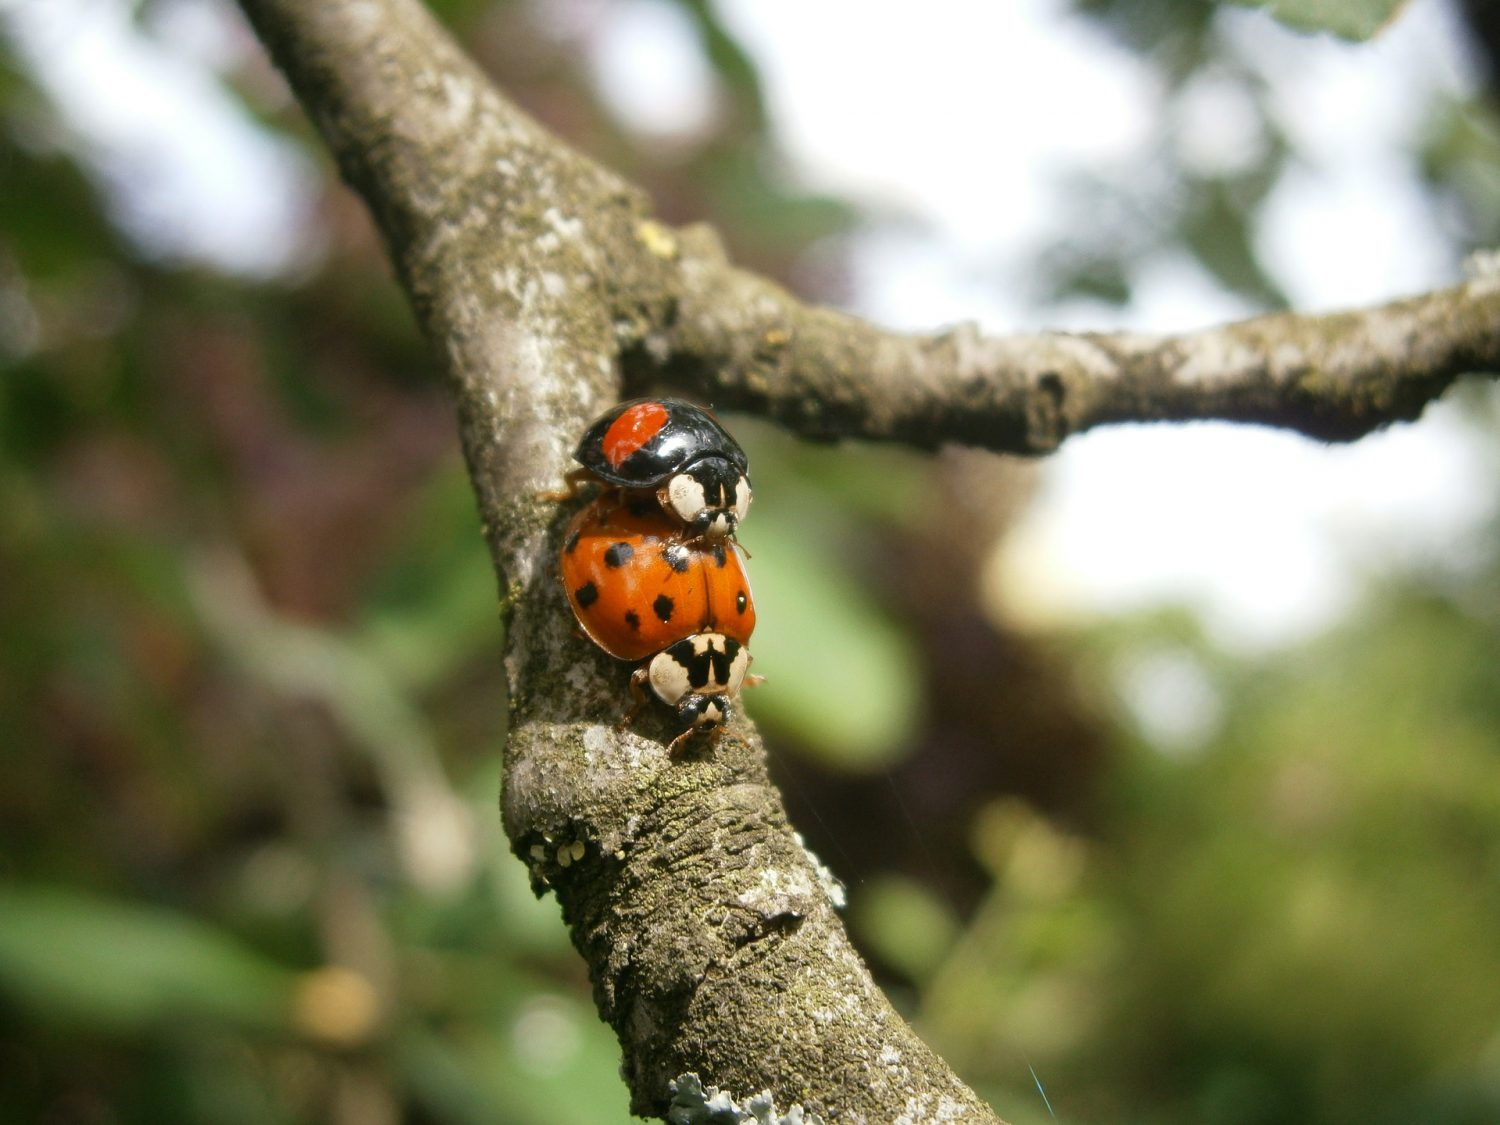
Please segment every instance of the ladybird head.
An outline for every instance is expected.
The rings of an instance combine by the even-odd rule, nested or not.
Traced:
[[[702,458],[667,479],[658,490],[658,497],[663,507],[693,531],[695,536],[716,539],[732,535],[747,512],[752,498],[751,486],[745,473],[724,457],[711,456]]]
[[[715,730],[728,720],[731,712],[731,702],[742,686],[750,663],[750,653],[737,640],[718,633],[699,633],[675,643],[652,658],[646,666],[646,679],[655,695],[663,702],[674,709],[684,733]]]
[[[697,733],[715,731],[723,725],[729,717],[731,704],[728,696],[723,694],[705,695],[697,694],[686,697],[677,707],[678,724],[683,731]]]

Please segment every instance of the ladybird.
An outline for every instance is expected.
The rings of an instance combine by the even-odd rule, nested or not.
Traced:
[[[693,536],[715,540],[732,536],[746,514],[752,497],[747,458],[736,440],[706,410],[682,400],[647,398],[621,403],[600,416],[583,435],[573,455],[585,474],[622,489],[653,490],[661,507],[688,528]],[[570,493],[577,479],[570,475]]]
[[[673,753],[682,741],[697,733],[716,734],[729,718],[731,703],[743,687],[759,682],[759,678],[746,675],[752,659],[747,647],[733,638],[720,633],[704,632],[684,638],[654,656],[631,675],[631,691],[638,701],[644,701],[643,685],[648,685],[659,700],[676,710],[678,723],[682,731],[668,746]]]
[[[646,689],[675,710],[684,733],[672,742],[673,749],[690,733],[717,730],[729,715],[731,702],[746,682],[751,657],[747,646],[755,625],[755,611],[748,580],[738,548],[726,539],[700,540],[685,537],[681,526],[648,497],[608,494],[595,498],[572,519],[565,533],[559,568],[569,601],[584,632],[608,654],[623,660],[644,662],[631,677],[632,694],[643,702]]]

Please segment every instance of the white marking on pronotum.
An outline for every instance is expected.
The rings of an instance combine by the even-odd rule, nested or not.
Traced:
[[[690,523],[707,505],[707,498],[702,484],[686,473],[679,473],[670,478],[667,484],[668,506],[685,522]]]
[[[736,653],[731,665],[728,678],[728,682],[725,686],[729,692],[736,693],[740,691],[747,673],[751,658],[748,649],[741,645]]]
[[[674,657],[669,650],[656,655],[651,661],[648,670],[648,678],[652,688],[659,698],[669,705],[676,705],[690,692],[691,687],[688,668]]]

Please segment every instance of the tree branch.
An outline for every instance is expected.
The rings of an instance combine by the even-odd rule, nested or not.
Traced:
[[[550,138],[490,86],[415,0],[241,0],[244,9],[354,186],[368,202],[424,329],[436,346],[457,399],[464,447],[504,594],[512,723],[505,758],[503,810],[507,833],[538,887],[555,890],[577,947],[589,963],[598,1007],[620,1037],[634,1112],[662,1116],[674,1091],[694,1090],[691,1073],[743,1100],[769,1089],[783,1112],[796,1102],[835,1121],[995,1121],[993,1114],[908,1028],[873,984],[835,914],[829,878],[790,829],[754,729],[741,718],[717,745],[672,761],[664,750],[669,733],[655,718],[628,735],[615,728],[624,698],[624,669],[578,637],[552,570],[564,513],[532,497],[561,478],[573,437],[620,390],[619,345],[667,322],[675,258],[638,193]]]
[[[727,264],[712,232],[695,227],[684,233],[676,319],[627,354],[627,374],[637,383],[664,376],[727,407],[768,414],[807,438],[895,440],[929,449],[951,441],[1003,452],[1034,454],[1052,451],[1068,436],[1104,423],[1214,419],[1269,424],[1330,441],[1353,440],[1393,421],[1413,419],[1460,374],[1500,372],[1500,278],[1494,276],[1371,309],[1322,315],[1274,314],[1195,332],[1161,336],[1126,333],[1048,333],[983,336],[970,324],[931,334],[893,334],[847,314],[800,302],[773,283]]]

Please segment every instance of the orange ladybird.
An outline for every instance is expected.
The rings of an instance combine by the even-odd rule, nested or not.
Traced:
[[[644,662],[631,676],[632,693],[642,700],[646,688],[676,712],[683,733],[672,741],[672,749],[694,732],[716,732],[729,716],[731,703],[742,687],[759,679],[747,675],[751,658],[747,646],[756,622],[747,575],[738,550],[731,541],[685,538],[685,529],[649,498],[623,499],[618,495],[602,495],[580,511],[567,528],[561,559],[561,574],[573,612],[590,639],[618,659]]]
[[[729,540],[685,540],[682,526],[647,499],[626,500],[606,495],[590,503],[569,523],[561,559],[562,576],[572,608],[588,636],[609,654],[624,660],[642,660],[695,633],[718,632],[745,646],[754,630],[755,614],[749,582],[738,550]]]

